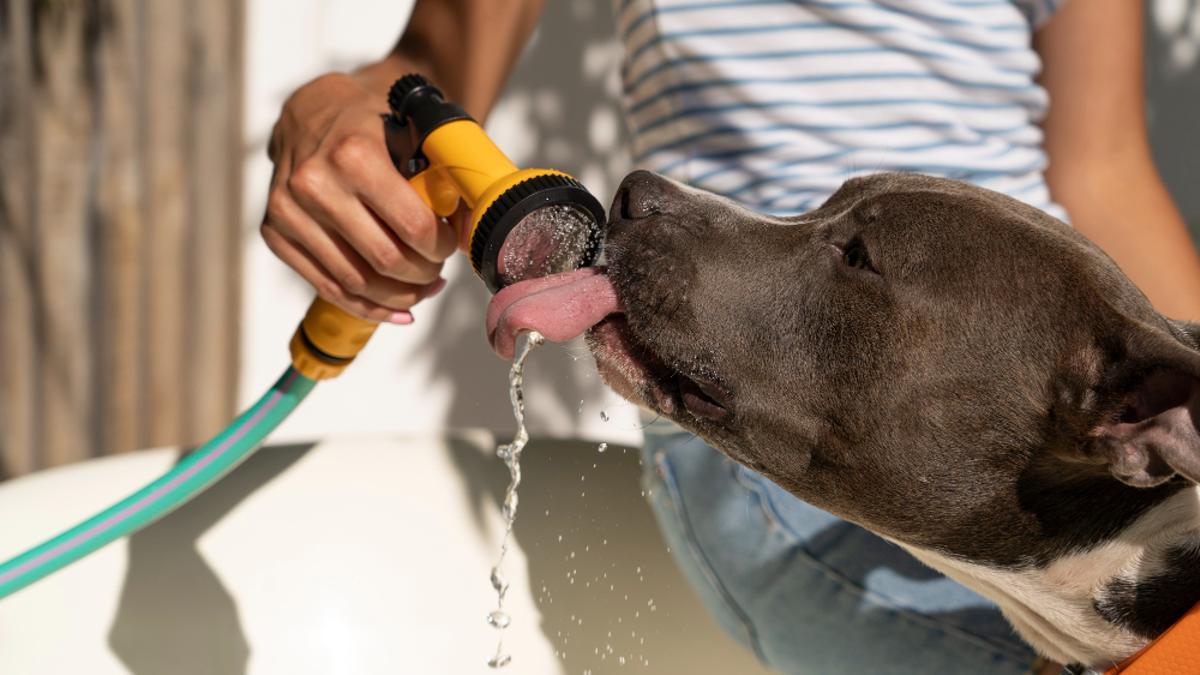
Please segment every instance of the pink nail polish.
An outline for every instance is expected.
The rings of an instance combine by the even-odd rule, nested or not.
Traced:
[[[399,311],[401,312],[396,312],[390,315],[386,320],[390,323],[400,325],[405,325],[413,323],[414,318],[410,311]]]

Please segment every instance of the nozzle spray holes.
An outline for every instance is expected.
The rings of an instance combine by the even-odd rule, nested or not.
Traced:
[[[504,286],[518,281],[576,269],[588,262],[584,259],[595,243],[591,241],[595,231],[593,215],[573,205],[559,204],[542,207],[526,215],[509,233],[500,250],[496,274]]]

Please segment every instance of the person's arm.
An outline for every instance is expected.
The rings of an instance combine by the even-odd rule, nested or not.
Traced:
[[[402,36],[389,56],[350,73],[329,73],[307,83],[289,97],[273,130],[268,151],[275,168],[260,234],[273,252],[314,286],[320,296],[356,315],[377,321],[411,323],[410,306],[441,289],[441,263],[454,253],[459,238],[452,226],[436,218],[392,164],[385,145],[381,115],[387,112],[386,94],[394,80],[409,72],[422,72],[479,120],[485,119],[538,19],[543,0],[418,0]]]
[[[1152,159],[1146,131],[1143,80],[1143,3],[1139,0],[1070,0],[1034,37],[1034,46],[1043,59],[1042,82],[1050,96],[1050,110],[1043,125],[1049,165],[1046,175],[1052,197],[1067,209],[1073,225],[1108,253],[1163,314],[1180,319],[1200,320],[1200,261],[1185,224],[1165,188]]]

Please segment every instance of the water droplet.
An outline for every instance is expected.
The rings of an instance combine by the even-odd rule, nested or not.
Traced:
[[[505,667],[511,663],[511,655],[507,654],[497,654],[497,655],[488,660],[488,666],[494,669]]]
[[[601,412],[600,410],[600,417],[603,422],[608,422],[610,418],[609,417],[606,412],[602,410]]]
[[[618,663],[622,666],[625,665],[626,660],[624,656],[620,656],[618,659]]]
[[[508,614],[500,610],[494,610],[488,614],[487,619],[488,623],[494,627],[501,630],[506,628],[510,625],[511,619]]]
[[[490,579],[491,584],[494,590],[502,597],[507,589],[507,583],[504,579],[498,568],[494,567],[491,572]]]
[[[607,450],[608,446],[609,445],[605,442],[601,442],[598,447],[598,451],[599,453],[603,453]]]

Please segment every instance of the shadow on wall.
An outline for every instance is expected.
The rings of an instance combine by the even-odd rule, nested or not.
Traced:
[[[624,129],[616,92],[618,55],[611,12],[607,4],[593,0],[559,0],[547,3],[536,35],[514,73],[489,122],[489,129],[518,166],[548,166],[566,171],[582,180],[605,206],[627,166]],[[499,430],[512,429],[512,415],[506,391],[508,365],[481,347],[479,322],[490,296],[467,265],[459,265],[441,296],[430,334],[446,338],[427,342],[420,353],[431,361],[431,376],[456,392],[444,423],[445,428],[480,427]],[[530,379],[530,427],[544,429],[543,420],[574,419],[585,405],[598,402],[601,388],[591,369],[591,358],[579,347],[550,347],[538,350],[536,381]],[[491,389],[479,392],[480,385]]]
[[[1146,85],[1151,143],[1155,160],[1169,190],[1191,227],[1194,237],[1200,237],[1200,193],[1194,187],[1200,176],[1200,136],[1197,132],[1197,114],[1200,110],[1200,0],[1156,0],[1148,4],[1146,26]]]

